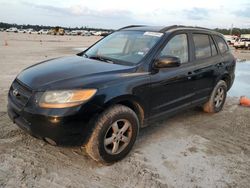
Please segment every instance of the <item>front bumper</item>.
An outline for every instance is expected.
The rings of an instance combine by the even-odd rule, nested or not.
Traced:
[[[47,141],[52,140],[56,146],[57,145],[76,146],[84,144],[88,138],[91,133],[92,128],[89,122],[89,118],[84,118],[81,112],[74,109],[72,113],[69,113],[70,109],[67,110],[67,116],[64,116],[64,110],[61,112],[57,110],[56,116],[52,109],[47,115],[41,113],[37,110],[25,108],[21,109],[14,103],[9,96],[8,103],[8,114],[11,120],[21,128],[33,136]],[[91,117],[88,113],[87,117]]]

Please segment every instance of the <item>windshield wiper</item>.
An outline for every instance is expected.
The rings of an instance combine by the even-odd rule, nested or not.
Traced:
[[[86,56],[88,55],[84,56],[90,59],[93,59],[103,61],[108,63],[112,63],[113,65],[114,61],[106,57],[100,56]]]

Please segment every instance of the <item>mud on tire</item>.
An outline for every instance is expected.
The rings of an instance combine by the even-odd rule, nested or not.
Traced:
[[[139,129],[139,121],[137,116],[133,110],[123,105],[115,105],[110,107],[100,114],[93,124],[94,128],[93,132],[85,148],[87,153],[95,160],[102,163],[112,163],[119,160],[123,158],[129,153],[133,146],[135,142]]]
[[[221,80],[220,80],[214,88],[210,96],[209,101],[204,104],[203,109],[205,112],[212,113],[216,113],[222,110],[223,107],[226,99],[227,91],[227,85],[225,81]]]

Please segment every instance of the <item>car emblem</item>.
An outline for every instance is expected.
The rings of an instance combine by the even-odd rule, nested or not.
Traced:
[[[13,91],[13,95],[16,96],[20,95],[19,94],[18,89],[14,89]]]

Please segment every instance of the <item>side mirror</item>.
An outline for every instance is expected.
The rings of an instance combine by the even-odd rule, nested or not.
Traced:
[[[179,58],[178,57],[170,56],[163,56],[157,59],[156,60],[154,64],[154,67],[157,68],[162,68],[177,67],[181,65],[181,62]]]

